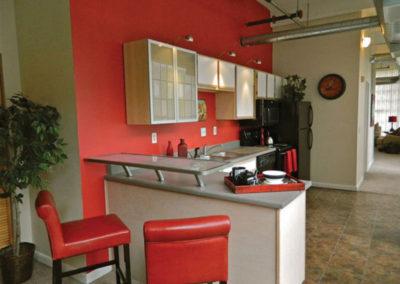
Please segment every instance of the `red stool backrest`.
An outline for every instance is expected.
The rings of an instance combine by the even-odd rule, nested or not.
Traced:
[[[292,151],[290,150],[286,152],[284,161],[284,165],[285,171],[288,175],[292,175],[293,169],[293,164]]]
[[[48,191],[43,190],[39,192],[35,202],[35,205],[38,216],[43,220],[46,226],[51,247],[53,258],[58,258],[57,256],[61,254],[61,250],[62,250],[64,246],[64,242],[61,225],[58,213],[52,194]]]
[[[297,155],[297,151],[294,147],[292,150],[291,148],[292,158],[293,172],[297,172],[298,170]]]
[[[208,216],[203,217],[175,220],[169,220],[149,221],[144,224],[144,231],[147,277],[147,283],[152,284],[201,283],[219,281],[227,281],[228,275],[228,235],[231,227],[229,216]]]

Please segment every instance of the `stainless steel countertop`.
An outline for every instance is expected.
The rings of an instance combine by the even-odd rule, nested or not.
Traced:
[[[190,175],[168,172],[165,173],[165,182],[157,182],[154,172],[148,170],[137,170],[132,177],[127,177],[123,175],[110,175],[105,177],[107,181],[134,185],[146,188],[157,189],[165,191],[169,191],[178,193],[194,195],[201,197],[211,198],[224,200],[232,202],[242,203],[274,209],[282,209],[304,192],[302,191],[272,192],[266,193],[238,194],[234,194],[224,183],[224,173],[216,173],[203,177],[206,185],[202,187],[197,186],[194,177]],[[307,190],[311,186],[311,181],[304,181]]]

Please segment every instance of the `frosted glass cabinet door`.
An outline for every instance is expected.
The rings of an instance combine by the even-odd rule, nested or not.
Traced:
[[[245,118],[254,118],[254,70],[246,67],[240,66],[236,66],[236,73],[237,71],[236,80],[237,85],[236,88],[236,115],[238,119]]]
[[[272,74],[268,74],[267,72],[267,98],[270,99],[274,99],[275,97],[274,92],[275,94],[275,76]]]
[[[257,81],[257,92],[256,97],[262,99],[266,99],[267,97],[267,74],[264,72],[260,71],[256,71],[257,73],[257,77],[256,75]]]
[[[221,90],[230,91],[234,92],[235,90],[235,70],[236,65],[232,63],[224,61],[219,61],[219,80],[218,78],[219,84],[218,82],[220,91]]]
[[[173,48],[172,47],[156,43],[150,43],[150,55],[152,92],[151,93],[152,115],[152,123],[157,123],[176,122],[175,112],[174,71]],[[146,73],[146,70],[142,71]]]
[[[214,58],[208,57],[209,56],[198,55],[198,60],[197,58],[198,66],[198,82],[199,88],[206,89],[216,90],[218,87],[218,60]]]
[[[282,96],[282,77],[281,77],[277,75],[275,75],[275,87],[274,96],[276,99],[280,99]]]
[[[196,72],[197,68],[196,63],[196,53],[185,50],[177,49],[177,87],[178,109],[178,121],[197,121],[197,87],[196,80],[197,76]]]

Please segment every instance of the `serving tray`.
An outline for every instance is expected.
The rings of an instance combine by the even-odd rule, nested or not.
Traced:
[[[270,192],[291,191],[298,191],[305,190],[305,184],[299,180],[291,176],[286,176],[285,181],[286,179],[287,183],[279,184],[268,184],[246,185],[235,185],[231,177],[227,175],[224,179],[224,183],[231,189],[233,193],[237,194],[254,193]],[[258,176],[260,180],[264,179],[262,174]]]

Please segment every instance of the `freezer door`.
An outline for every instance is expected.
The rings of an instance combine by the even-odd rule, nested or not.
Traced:
[[[297,108],[297,114],[299,126],[299,129],[307,128],[310,127],[310,119],[312,119],[312,114],[310,114],[310,110],[312,110],[311,105],[309,102],[299,102]]]
[[[309,180],[310,178],[310,156],[312,144],[312,140],[310,140],[310,132],[312,136],[312,132],[310,128],[305,128],[307,129],[303,129],[299,130],[299,134],[298,155],[298,177],[301,179]]]

